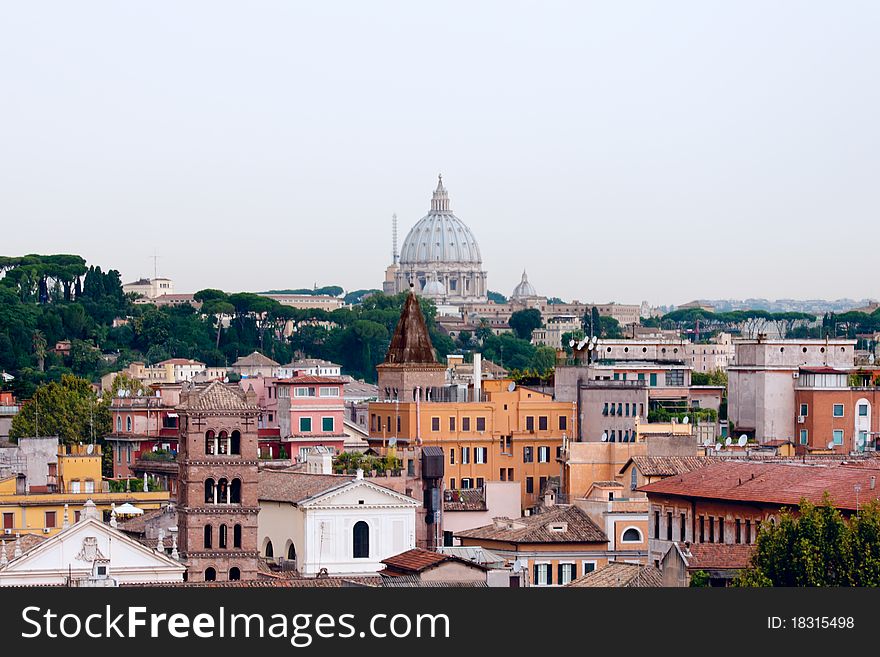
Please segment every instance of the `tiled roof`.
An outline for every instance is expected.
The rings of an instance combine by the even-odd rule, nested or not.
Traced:
[[[501,518],[492,524],[455,533],[457,537],[489,540],[516,543],[608,543],[607,535],[581,510],[573,506],[558,506],[547,512],[516,519]],[[549,525],[565,523],[565,531],[550,530]]]
[[[873,499],[880,499],[880,488],[876,488],[876,479],[880,474],[877,462],[854,465],[834,463],[828,465],[772,463],[763,463],[747,461],[723,461],[643,486],[638,489],[649,494],[660,494],[711,499],[762,503],[795,507],[804,498],[814,503],[821,503],[826,490],[837,508],[855,510],[859,500],[862,505]],[[857,484],[861,486],[858,500],[854,488]],[[874,477],[875,487],[871,488],[871,477]]]
[[[460,489],[458,490],[445,490],[443,496],[443,511],[485,511],[487,507],[483,490],[479,489]]]
[[[485,588],[489,585],[485,581],[424,581],[416,576],[401,576],[397,577],[382,577],[382,586],[396,588]]]
[[[754,545],[740,544],[693,543],[689,545],[677,544],[687,558],[689,569],[742,569],[747,567],[754,550]]]
[[[566,585],[570,587],[612,587],[629,588],[662,587],[661,572],[655,567],[621,562],[609,562],[605,567],[588,573]]]
[[[391,569],[413,573],[419,573],[443,562],[453,560],[458,560],[448,555],[442,554],[424,549],[417,548],[386,558],[381,562]]]
[[[438,364],[433,347],[418,299],[414,292],[410,291],[407,295],[401,314],[384,361],[384,365],[423,364]]]
[[[255,351],[250,354],[239,358],[233,363],[232,367],[246,367],[263,366],[278,367],[280,364],[257,351]]]
[[[662,476],[660,477],[682,474],[718,461],[718,457],[698,456],[632,456],[631,460],[643,475],[649,477]]]
[[[355,477],[347,475],[328,475],[286,471],[261,470],[259,476],[258,500],[296,503],[350,482]]]
[[[118,522],[118,529],[123,532],[137,534],[142,534],[146,532],[146,525],[148,521],[153,519],[166,513],[165,509],[159,509],[149,510],[142,514]]]
[[[176,407],[182,410],[201,411],[247,410],[252,411],[259,411],[259,405],[248,403],[245,391],[237,384],[227,384],[217,381],[202,385],[194,385],[188,389],[181,390],[181,403]]]
[[[159,362],[157,365],[163,365],[167,364],[176,365],[200,365],[204,367],[205,363],[191,359],[179,358],[171,358]]]
[[[16,544],[20,549],[23,556],[28,552],[42,543],[47,538],[37,534],[22,534],[16,538],[9,540],[4,540],[7,557],[9,561],[13,561]]]

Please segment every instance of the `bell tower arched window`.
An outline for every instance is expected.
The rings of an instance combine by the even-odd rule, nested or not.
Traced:
[[[204,548],[208,549],[212,548],[212,537],[213,533],[212,526],[209,524],[204,526]]]

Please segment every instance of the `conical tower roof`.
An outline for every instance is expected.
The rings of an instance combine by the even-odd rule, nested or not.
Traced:
[[[383,364],[397,365],[414,364],[438,364],[418,298],[411,289],[408,294]]]

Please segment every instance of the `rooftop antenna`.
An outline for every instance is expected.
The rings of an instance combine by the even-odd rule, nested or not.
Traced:
[[[156,250],[154,248],[154,254],[151,258],[154,262],[154,279],[158,278],[158,273],[157,275],[158,267],[158,261],[159,257],[157,254]]]
[[[396,213],[393,213],[392,218],[392,230],[393,252],[393,264],[397,265],[399,260],[398,251],[398,232],[397,217]]]

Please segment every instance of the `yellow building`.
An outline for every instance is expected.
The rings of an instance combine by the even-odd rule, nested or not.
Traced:
[[[118,506],[127,502],[144,510],[156,509],[169,504],[169,495],[168,491],[145,492],[111,492],[102,479],[101,468],[101,450],[99,445],[59,445],[57,464],[49,464],[49,486],[38,489],[29,488],[24,474],[13,475],[0,480],[0,517],[2,521],[3,536],[32,533],[53,534],[61,530],[65,523],[65,511],[68,524],[79,520],[83,505],[91,499],[99,510],[109,512],[114,504]]]

